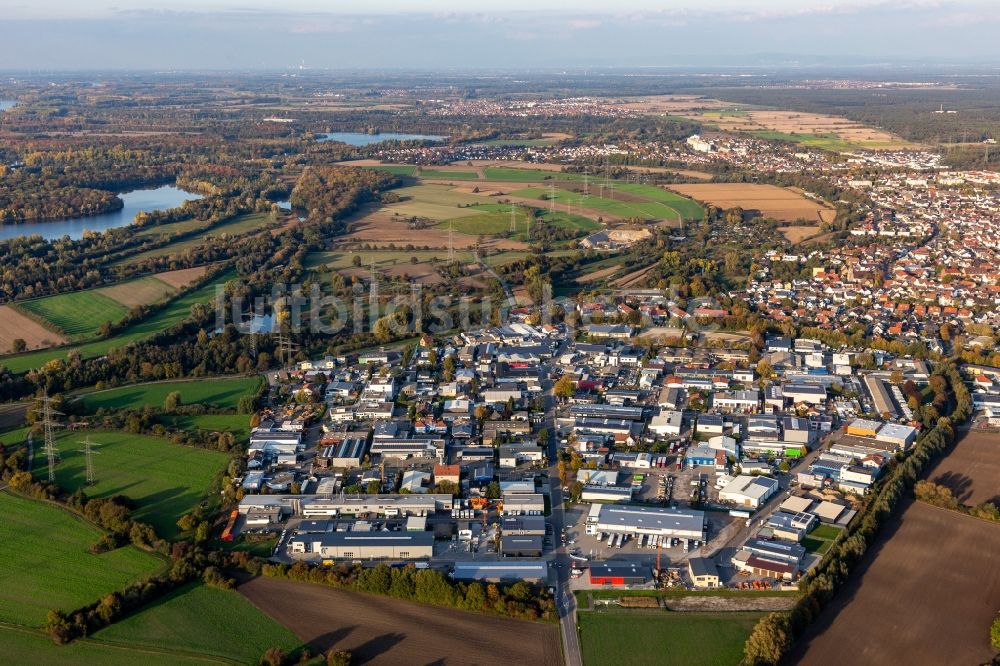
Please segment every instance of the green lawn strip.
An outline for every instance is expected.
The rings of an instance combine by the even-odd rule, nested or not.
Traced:
[[[241,377],[207,378],[184,381],[161,382],[121,387],[87,393],[78,396],[87,412],[95,412],[99,409],[120,409],[139,408],[145,406],[161,407],[169,393],[180,392],[182,405],[201,404],[218,408],[236,408],[241,397],[255,393],[263,380],[261,377]]]
[[[144,227],[134,234],[139,237],[145,237],[166,235],[170,235],[176,233],[187,233],[207,227],[208,223],[206,220],[200,220],[195,217],[175,222],[160,225]]]
[[[416,166],[410,165],[369,165],[364,168],[375,169],[396,175],[407,176],[413,176],[416,170]]]
[[[110,431],[62,431],[55,436],[60,459],[55,468],[56,484],[66,492],[71,493],[83,487],[89,497],[95,498],[125,495],[135,502],[134,518],[151,524],[160,536],[172,539],[178,532],[175,522],[203,499],[216,474],[225,468],[229,458],[226,454],[209,450],[175,445],[163,438]],[[97,482],[86,486],[86,466],[83,441],[87,436],[94,442],[93,464]],[[36,455],[34,473],[38,476],[44,476],[47,462],[44,455]]]
[[[579,633],[585,666],[630,665],[736,666],[742,659],[744,642],[762,613],[733,612],[713,613],[608,610],[578,612]]]
[[[422,169],[417,175],[421,178],[429,179],[474,180],[478,180],[478,174],[474,171],[456,171],[436,169]]]
[[[818,525],[809,535],[815,538],[832,540],[839,536],[843,529],[827,525]]]
[[[162,568],[165,564],[160,558],[130,546],[97,555],[89,553],[88,548],[100,539],[102,531],[68,511],[52,504],[25,498],[0,491],[0,563],[0,622],[40,626],[51,609],[70,611],[91,602],[103,595]],[[4,654],[6,663],[17,663]]]
[[[212,655],[244,663],[255,663],[269,647],[279,647],[290,653],[302,644],[292,632],[262,612],[236,591],[215,589],[199,583],[184,586],[158,599],[138,612],[94,634],[93,641],[133,646],[143,646],[175,651]]]
[[[181,666],[229,663],[229,661],[207,656],[203,657],[137,647],[99,643],[90,639],[79,639],[63,646],[56,646],[49,637],[39,631],[0,625],[0,652],[5,663],[21,666],[79,666],[83,664],[99,664],[103,666]]]
[[[190,316],[191,309],[195,304],[211,302],[215,297],[216,284],[222,284],[236,276],[235,271],[227,271],[215,280],[176,299],[152,316],[127,328],[121,333],[110,338],[81,344],[60,347],[8,357],[0,357],[0,367],[7,367],[11,372],[20,373],[37,368],[54,359],[65,359],[70,351],[76,351],[85,359],[104,355],[113,348],[125,346],[132,342],[144,339],[176,325]]]
[[[233,415],[219,414],[207,414],[203,415],[171,415],[159,417],[158,421],[168,428],[186,431],[231,432],[237,441],[250,439],[250,421],[248,415],[238,414]]]
[[[148,258],[159,257],[179,254],[190,248],[204,244],[210,237],[217,238],[224,235],[237,236],[259,230],[272,221],[270,213],[249,213],[236,216],[230,219],[215,225],[196,235],[173,242],[166,245],[124,258],[110,265],[132,265]]]
[[[87,337],[95,335],[104,322],[116,323],[128,313],[128,308],[108,297],[94,290],[88,290],[47,297],[35,300],[18,302],[17,307],[45,320],[71,338]]]
[[[808,536],[803,538],[802,544],[808,552],[819,554],[821,555],[826,553],[832,545],[831,541],[823,539],[819,539]]]
[[[583,180],[583,174],[565,173],[556,171],[537,169],[502,167],[487,167],[483,169],[486,180],[491,181],[529,182],[545,180]]]

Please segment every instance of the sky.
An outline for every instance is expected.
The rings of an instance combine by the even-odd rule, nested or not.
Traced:
[[[1000,17],[995,0],[625,0],[363,0],[0,0],[0,70],[147,69],[254,69],[277,70],[305,66],[312,69],[398,68],[403,69],[476,68],[645,67],[751,65],[766,61],[859,64],[900,61],[917,64],[960,63],[1000,64]]]

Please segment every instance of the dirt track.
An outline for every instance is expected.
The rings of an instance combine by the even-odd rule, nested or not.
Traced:
[[[1000,526],[911,500],[899,519],[893,520],[866,555],[865,561],[784,663],[817,666],[904,664],[911,666],[964,666],[989,662],[995,652],[989,645],[989,627],[1000,605],[1000,569],[997,565],[997,555],[1000,551]]]
[[[334,589],[316,585],[261,577],[249,580],[238,588],[251,602],[289,628],[315,651],[326,651],[333,647],[352,652],[357,663],[409,666],[424,664],[435,666],[509,664],[545,666],[562,662],[558,625],[520,621],[448,609]]]

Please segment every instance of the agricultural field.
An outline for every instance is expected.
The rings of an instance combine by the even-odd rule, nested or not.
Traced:
[[[959,438],[953,449],[936,464],[927,476],[930,481],[949,487],[957,499],[964,504],[975,505],[991,501],[1000,505],[1000,434],[987,432],[970,431],[959,434]]]
[[[205,449],[177,446],[162,438],[107,431],[62,431],[55,436],[60,459],[56,467],[56,483],[69,494],[84,486],[89,497],[106,497],[123,494],[135,502],[134,518],[151,524],[161,537],[171,538],[177,534],[176,521],[203,498],[216,474],[225,468],[229,458],[225,454]],[[86,486],[86,466],[82,440],[88,436],[94,443],[93,461],[96,479],[93,485]],[[45,473],[46,465],[45,455],[36,455],[34,473],[39,476]]]
[[[135,235],[139,237],[152,237],[175,234],[176,233],[186,233],[200,229],[208,225],[207,221],[193,218],[188,219],[161,225],[145,227],[137,231]]]
[[[248,233],[261,230],[266,226],[274,222],[270,213],[249,213],[234,217],[190,237],[178,240],[163,246],[124,258],[111,265],[131,265],[149,258],[164,257],[181,254],[188,249],[202,245],[210,238],[218,238],[224,236],[239,236]]]
[[[0,512],[4,517],[0,524],[0,602],[0,622],[36,626],[43,625],[47,612],[52,609],[71,610],[97,599],[103,594],[125,586],[129,582],[155,572],[164,566],[164,562],[155,556],[130,546],[98,555],[91,554],[87,549],[100,539],[102,531],[68,512],[53,505],[0,492]]]
[[[573,173],[545,173],[550,170],[527,168],[494,167],[485,167],[483,171],[486,180],[491,181],[518,182],[531,182],[557,178],[561,180],[582,180],[584,175]]]
[[[182,289],[205,275],[209,266],[199,266],[185,269],[181,269],[159,273],[153,276],[158,280],[167,284],[175,289]]]
[[[218,408],[236,408],[241,397],[252,394],[257,390],[263,380],[259,377],[233,377],[229,378],[205,378],[188,381],[158,382],[133,386],[126,386],[83,394],[79,396],[85,410],[95,413],[98,409],[115,410],[140,408],[147,405],[155,407],[162,406],[167,395],[175,391],[181,393],[181,405],[201,404]]]
[[[439,169],[430,169],[422,168],[416,175],[421,178],[426,179],[466,180],[475,180],[479,179],[479,174],[474,171],[466,171]]]
[[[581,611],[578,615],[580,640],[585,666],[615,666],[622,664],[669,666],[735,666],[741,662],[745,640],[762,613],[746,612],[702,613],[698,612],[634,611],[613,610],[609,611]]]
[[[584,214],[595,215],[617,219],[637,218],[678,222],[683,219],[700,219],[703,210],[695,202],[657,187],[637,184],[616,183],[613,188],[600,189],[596,186],[591,187],[591,194],[585,195],[582,190],[536,188],[526,188],[514,191],[510,195],[526,200],[538,201],[535,205],[546,206],[551,200],[570,211],[576,210]]]
[[[25,341],[27,350],[31,350],[48,347],[66,342],[66,337],[50,330],[9,305],[2,305],[0,309],[0,354],[12,352],[14,340],[20,339]]]
[[[246,664],[256,663],[268,648],[276,646],[291,654],[300,644],[293,633],[264,614],[237,592],[212,588],[202,584],[191,584],[174,591],[125,619],[98,632],[92,637],[96,642],[154,648],[182,654],[190,653],[220,657]]]
[[[973,664],[988,663],[996,653],[989,645],[989,627],[1000,607],[1000,569],[996,566],[1000,543],[1000,525],[913,501],[884,529],[846,585],[794,649],[787,663],[811,665],[831,663],[832,654],[838,663]]]
[[[725,209],[741,206],[745,211],[757,211],[763,216],[786,222],[794,222],[805,220],[817,223],[832,222],[836,214],[835,208],[807,197],[801,193],[792,189],[768,185],[744,183],[671,184],[670,189],[692,198]]]
[[[128,313],[128,308],[109,297],[102,294],[95,290],[88,290],[47,297],[18,303],[16,307],[48,323],[56,330],[71,338],[79,339],[95,336],[104,322],[116,323]]]
[[[481,204],[464,210],[475,213],[440,223],[438,227],[444,229],[453,228],[456,233],[490,236],[508,236],[516,240],[527,241],[529,237],[529,214],[525,207],[514,205],[515,231],[510,233],[512,204]],[[531,218],[531,228],[536,229],[543,225],[560,229],[567,229],[577,234],[587,233],[602,228],[599,223],[581,215],[576,215],[560,212],[543,211],[537,218]]]
[[[146,305],[162,301],[171,297],[177,292],[176,288],[155,277],[143,277],[136,280],[131,280],[97,290],[101,294],[113,300],[130,309],[137,306]]]
[[[387,207],[377,211],[363,215],[351,223],[352,231],[341,239],[346,242],[359,242],[383,247],[388,244],[435,248],[448,248],[449,233],[446,227],[413,228],[406,222],[407,218],[392,215]],[[486,244],[494,250],[526,250],[526,244],[518,241],[506,239],[496,239]],[[477,237],[457,233],[454,237],[454,249],[459,250],[468,250],[477,244]],[[455,211],[467,216],[469,211],[455,207]]]
[[[393,189],[393,192],[400,196],[401,202],[387,205],[382,210],[405,217],[425,217],[437,220],[443,220],[467,215],[463,207],[483,202],[482,197],[455,189],[447,185],[431,184],[423,184]]]
[[[562,661],[558,627],[553,623],[529,622],[413,603],[406,601],[280,579],[254,578],[240,585],[238,590],[256,606],[292,630],[314,653],[331,649],[350,650],[359,663],[412,664],[453,664],[475,663],[480,666],[518,664],[529,666],[548,666]]]
[[[99,664],[103,666],[133,666],[140,663],[144,666],[187,666],[232,663],[225,660],[206,657],[163,652],[146,648],[99,643],[91,639],[78,639],[64,646],[56,646],[49,637],[39,631],[5,626],[0,626],[0,651],[7,663],[23,666],[79,666],[83,664]]]
[[[305,264],[308,269],[323,265],[335,270],[354,268],[354,256],[361,256],[361,269],[369,269],[374,262],[376,269],[383,269],[402,264],[409,264],[414,257],[421,263],[445,262],[448,258],[448,251],[444,250],[368,250],[317,252],[308,254]],[[474,257],[472,252],[456,252],[456,257],[459,261],[466,262],[473,261]]]
[[[68,353],[75,350],[84,358],[100,356],[115,348],[125,346],[132,342],[148,338],[181,322],[190,316],[192,305],[211,302],[215,295],[216,284],[222,284],[236,276],[235,272],[229,271],[222,274],[218,279],[207,284],[178,298],[152,316],[127,328],[119,334],[110,338],[77,345],[37,351],[6,358],[0,358],[0,364],[8,368],[11,372],[20,373],[39,367],[55,359],[65,359]]]

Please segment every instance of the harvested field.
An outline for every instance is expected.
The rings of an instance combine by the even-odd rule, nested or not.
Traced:
[[[586,284],[600,280],[613,274],[620,270],[620,266],[613,266],[589,273],[588,273],[576,278],[575,282],[579,284]]]
[[[386,664],[498,664],[546,665],[560,663],[562,659],[558,627],[554,624],[527,622],[437,607],[297,582],[259,577],[242,583],[237,589],[260,609],[294,631],[314,651],[349,650],[359,663]]]
[[[351,223],[352,231],[343,239],[371,243],[380,243],[411,244],[419,246],[440,247],[448,247],[449,235],[447,228],[439,227],[421,229],[411,228],[404,218],[394,217],[384,209],[363,216]],[[503,239],[495,239],[483,245],[499,249],[527,249],[527,243]],[[457,249],[473,248],[477,242],[477,236],[455,233],[453,246]],[[456,208],[454,210],[467,215],[469,211]]]
[[[797,244],[818,234],[822,229],[816,225],[792,225],[790,226],[781,227],[778,229],[790,243]]]
[[[167,299],[176,293],[177,289],[154,277],[146,277],[135,280],[131,280],[98,290],[102,294],[128,308],[151,304]]]
[[[612,286],[619,287],[628,287],[643,278],[657,264],[654,264],[632,272],[612,282]]]
[[[207,272],[208,266],[202,266],[165,272],[154,275],[155,278],[177,289],[181,289],[187,286],[201,277]]]
[[[985,432],[970,431],[962,433],[953,449],[934,466],[927,476],[929,480],[949,487],[957,499],[964,504],[973,505],[991,501],[1000,505],[1000,434]]]
[[[995,565],[1000,546],[1000,526],[911,500],[870,549],[860,567],[791,654],[788,663],[812,665],[852,664],[962,665],[988,663],[995,653],[989,643],[989,627],[1000,605],[1000,569]]]
[[[831,222],[837,212],[831,207],[811,199],[793,190],[770,185],[763,185],[747,183],[706,183],[704,184],[682,184],[669,186],[672,190],[703,202],[723,208],[741,207],[745,210],[759,211],[763,216],[787,222],[795,222],[801,220],[821,222]]]
[[[48,329],[8,305],[0,306],[0,354],[12,352],[14,339],[21,339],[25,341],[28,350],[44,348],[66,342],[67,338]]]

